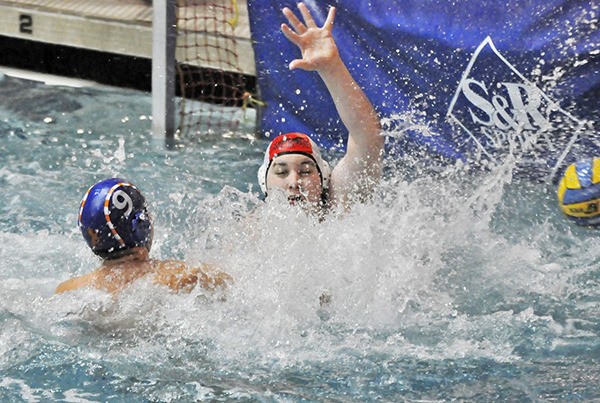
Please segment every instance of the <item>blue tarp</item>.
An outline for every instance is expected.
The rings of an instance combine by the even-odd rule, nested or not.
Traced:
[[[337,13],[333,32],[343,60],[374,105],[385,124],[389,147],[403,153],[418,150],[438,159],[453,161],[457,159],[476,160],[497,158],[511,150],[513,154],[522,150],[522,166],[540,176],[554,175],[565,163],[600,153],[600,140],[592,125],[600,114],[600,32],[597,27],[600,8],[597,2],[557,0],[501,1],[489,0],[438,1],[426,0],[379,1],[332,0],[327,2],[305,1],[318,24],[322,26],[329,6],[336,6]],[[291,131],[305,131],[325,148],[344,148],[346,132],[317,73],[288,69],[289,61],[299,57],[299,50],[280,33],[281,22],[287,22],[280,10],[285,6],[297,11],[296,3],[280,0],[248,0],[260,96],[267,103],[260,122],[261,131],[270,135]]]

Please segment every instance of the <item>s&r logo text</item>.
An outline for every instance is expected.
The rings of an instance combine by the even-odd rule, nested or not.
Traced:
[[[477,48],[460,82],[447,114],[449,118],[460,126],[477,146],[478,150],[489,157],[510,149],[523,153],[534,159],[549,153],[556,154],[566,152],[565,148],[573,144],[564,136],[554,136],[551,130],[568,121],[580,123],[522,75],[500,54],[488,36]]]

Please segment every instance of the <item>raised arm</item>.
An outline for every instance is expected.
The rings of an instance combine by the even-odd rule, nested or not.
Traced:
[[[290,69],[298,68],[310,71],[317,71],[328,89],[341,119],[348,131],[348,141],[345,155],[332,171],[330,194],[333,203],[345,203],[355,195],[361,197],[368,195],[381,177],[382,154],[384,142],[378,117],[371,103],[351,75],[341,58],[332,33],[335,16],[335,8],[331,7],[323,27],[317,27],[305,3],[299,3],[298,7],[304,20],[303,24],[289,8],[284,8],[283,13],[287,18],[290,25],[282,24],[281,28],[284,35],[301,50],[302,58],[293,60],[289,65]]]

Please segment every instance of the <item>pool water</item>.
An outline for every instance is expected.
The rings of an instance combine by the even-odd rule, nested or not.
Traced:
[[[319,223],[290,206],[261,203],[255,175],[267,143],[243,132],[214,134],[183,142],[181,148],[169,149],[151,134],[151,98],[145,93],[112,88],[51,86],[4,76],[0,81],[0,239],[0,401],[8,401],[294,401],[492,401],[594,400],[600,397],[600,239],[597,232],[571,225],[558,211],[553,187],[513,177],[510,160],[486,172],[470,173],[459,164],[426,174],[414,171],[418,161],[392,155],[387,158],[386,177],[371,202],[358,206],[346,215]],[[83,290],[54,296],[58,282],[92,271],[100,264],[84,243],[75,223],[80,200],[89,185],[109,176],[123,176],[144,191],[156,224],[153,257],[183,259],[191,263],[212,262],[236,279],[224,293],[216,295],[197,289],[188,294],[175,294],[141,280],[115,299],[99,291]],[[323,293],[331,296],[329,303],[319,303]]]

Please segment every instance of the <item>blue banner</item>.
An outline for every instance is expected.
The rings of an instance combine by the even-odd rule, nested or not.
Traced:
[[[333,0],[326,2],[305,1],[318,25],[323,25],[329,6],[336,6],[337,12],[333,33],[343,60],[374,105],[384,124],[388,138],[388,148],[397,153],[423,152],[437,160],[452,161],[459,159],[470,161],[497,160],[507,154],[518,155],[522,168],[534,177],[553,178],[566,164],[578,159],[600,154],[600,138],[592,126],[600,114],[600,32],[597,28],[599,5],[594,2],[558,0],[542,0],[510,2],[491,0],[438,1],[426,0],[380,1]],[[287,22],[280,10],[286,6],[297,12],[296,3],[277,0],[248,0],[260,96],[267,103],[260,122],[261,131],[270,135],[293,131],[304,131],[326,149],[344,148],[347,134],[324,85],[316,73],[288,69],[289,61],[299,57],[299,50],[280,33],[281,22]]]

